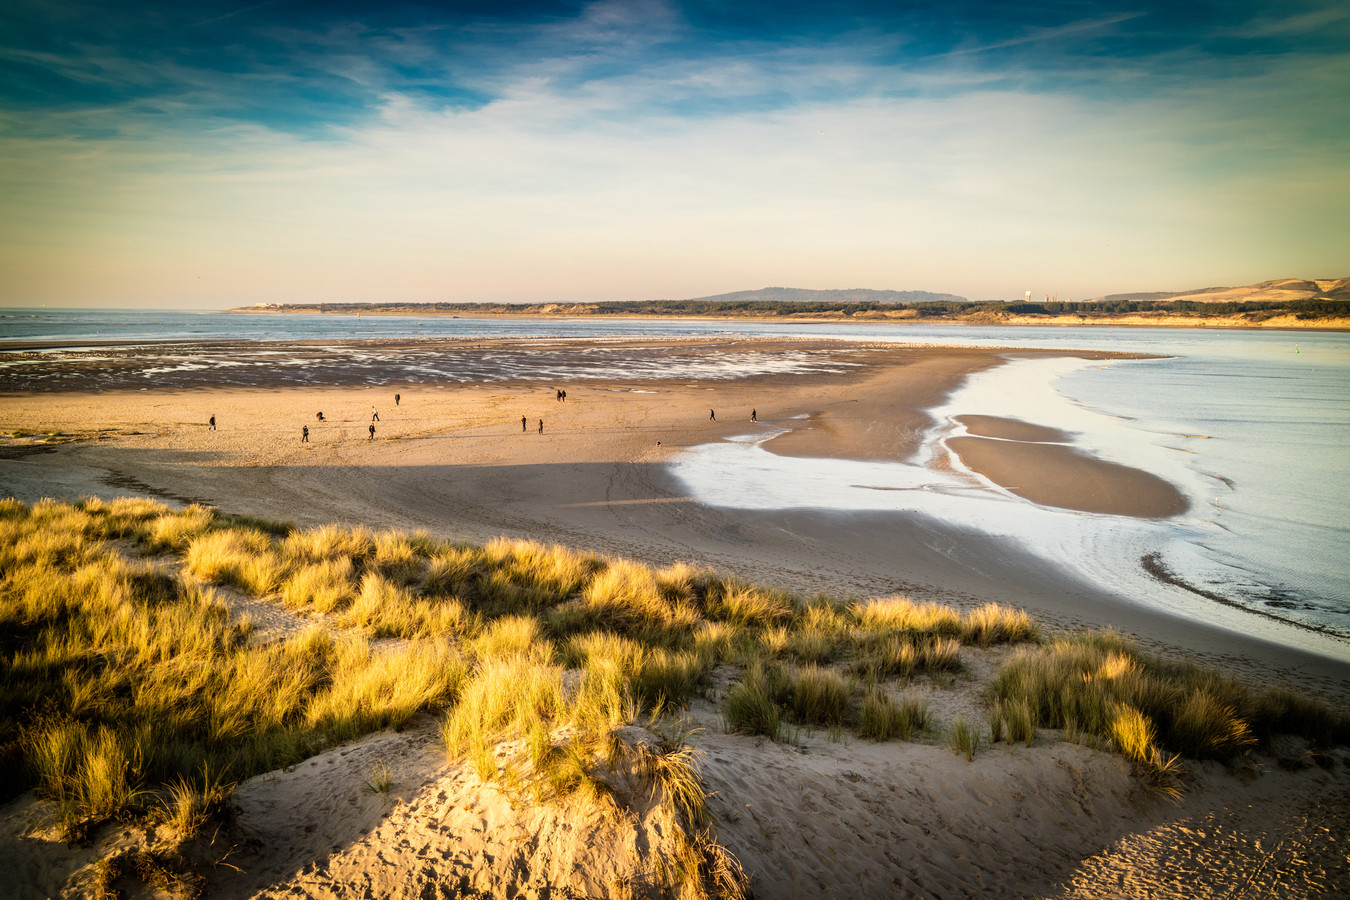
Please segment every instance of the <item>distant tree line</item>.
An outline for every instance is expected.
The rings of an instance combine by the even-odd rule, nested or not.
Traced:
[[[1287,314],[1306,319],[1350,316],[1350,300],[1312,299],[1287,302],[1205,302],[1172,300],[1050,301],[1041,303],[986,301],[935,301],[901,305],[882,302],[829,302],[667,300],[516,304],[492,303],[424,303],[408,304],[358,303],[277,304],[268,308],[279,312],[316,312],[330,314],[370,313],[375,314],[554,315],[704,317],[770,317],[825,316],[833,318],[871,317],[878,313],[890,315],[909,309],[922,319],[996,317],[1000,315],[1037,316],[1077,315],[1086,318],[1152,313],[1196,317],[1242,315],[1264,318]]]
[[[1236,315],[1254,313],[1291,314],[1304,318],[1344,316],[1350,313],[1350,301],[1309,299],[1288,302],[1270,301],[1212,302],[1178,300],[1152,300],[1076,301],[1033,303],[1017,302],[1000,304],[1006,312],[1021,315],[1059,315],[1108,316],[1143,313],[1166,313],[1176,315]]]

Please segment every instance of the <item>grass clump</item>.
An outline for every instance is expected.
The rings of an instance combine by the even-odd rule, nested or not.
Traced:
[[[874,688],[864,697],[859,714],[858,732],[861,737],[872,741],[911,740],[915,733],[928,726],[928,711],[926,706],[914,698],[906,698],[897,703],[878,688]]]
[[[197,537],[188,547],[185,558],[187,571],[203,581],[235,586],[256,596],[263,596],[278,590],[284,575],[282,563],[272,548],[272,535],[256,528],[237,528],[212,531]]]
[[[215,775],[208,770],[203,770],[200,777],[195,779],[182,776],[169,783],[166,792],[161,801],[163,805],[163,820],[182,841],[198,835],[209,822],[228,818],[230,814],[229,800],[234,788],[228,780]]]
[[[295,609],[310,607],[318,612],[325,613],[343,609],[351,604],[356,595],[355,584],[355,569],[349,556],[339,556],[335,558],[301,564],[286,576],[281,586],[281,600],[285,606]]]
[[[955,639],[924,635],[916,636],[896,634],[885,634],[863,643],[854,663],[854,670],[871,682],[892,678],[909,679],[918,674],[959,671],[961,667],[960,656],[960,643]]]
[[[1007,700],[995,700],[990,710],[991,742],[997,742],[1005,739],[1009,742],[1020,742],[1029,747],[1035,743],[1038,732],[1036,715],[1030,703],[1024,697]]]
[[[1319,704],[1283,691],[1259,692],[1235,680],[1193,665],[1172,663],[1139,653],[1127,638],[1108,632],[1061,637],[1038,649],[1020,651],[1001,670],[990,692],[1001,716],[1015,712],[1024,721],[1028,713],[1035,727],[1060,728],[1111,744],[1145,768],[1163,773],[1158,780],[1168,782],[1177,769],[1176,757],[1231,760],[1273,733],[1292,733],[1320,743],[1343,742],[1350,736],[1350,723]]]
[[[972,761],[981,746],[981,737],[977,727],[967,722],[964,717],[958,717],[953,723],[948,734],[948,740],[951,747],[957,752],[965,756],[968,761]]]
[[[782,725],[782,715],[780,711],[780,698],[784,697],[789,687],[778,669],[757,666],[747,671],[743,680],[728,690],[722,704],[722,713],[730,731],[745,734],[766,736],[777,741]]]
[[[843,727],[852,717],[851,707],[856,686],[835,672],[813,664],[799,669],[791,675],[791,684],[788,706],[793,720],[804,725],[827,727]]]
[[[791,597],[786,592],[765,589],[734,580],[718,585],[717,596],[708,601],[708,614],[710,618],[742,627],[753,626],[762,627],[775,625],[787,621],[793,613]]]

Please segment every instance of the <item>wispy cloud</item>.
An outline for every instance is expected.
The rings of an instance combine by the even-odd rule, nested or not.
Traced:
[[[196,27],[200,27],[221,22],[242,15],[275,6],[289,0],[264,0],[261,2],[247,5],[213,17],[205,19],[195,23]]]
[[[1091,34],[1107,32],[1115,25],[1144,16],[1143,12],[1135,11],[1085,19],[1054,26],[1029,29],[1024,33],[992,42],[956,48],[949,53],[953,56],[982,53],[1032,44],[1052,44]]]
[[[1334,5],[1286,15],[1262,15],[1248,20],[1237,26],[1221,29],[1220,34],[1251,39],[1277,37],[1301,36],[1321,32],[1336,25],[1338,32],[1344,34],[1346,25],[1350,25],[1350,8],[1339,3]]]

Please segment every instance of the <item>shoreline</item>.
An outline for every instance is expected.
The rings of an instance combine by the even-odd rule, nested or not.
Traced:
[[[1136,634],[1150,647],[1181,657],[1198,655],[1233,673],[1297,681],[1341,708],[1350,708],[1350,664],[1163,613],[1090,583],[1000,541],[919,516],[748,511],[705,506],[685,496],[665,466],[673,452],[743,432],[753,406],[764,425],[788,429],[765,448],[784,456],[900,460],[913,456],[937,406],[968,374],[1002,364],[1009,350],[819,344],[822,354],[858,365],[835,372],[759,375],[740,379],[595,380],[567,382],[568,401],[557,402],[552,382],[511,381],[464,384],[328,387],[289,385],[9,396],[0,401],[0,431],[62,432],[56,443],[0,438],[0,492],[30,499],[46,494],[65,497],[138,492],[313,525],[333,521],[415,529],[482,542],[504,533],[663,564],[682,559],[806,593],[825,590],[850,596],[911,595],[969,606],[991,599],[1025,608],[1054,625],[1115,627]],[[375,442],[366,439],[373,405],[381,415]],[[641,341],[695,347],[729,342]],[[301,425],[310,427],[311,443],[299,443]],[[205,420],[218,415],[219,431],[207,431]]]

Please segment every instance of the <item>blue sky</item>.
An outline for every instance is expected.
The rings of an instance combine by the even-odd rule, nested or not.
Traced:
[[[1092,3],[798,4],[627,2],[570,3],[286,2],[114,4],[19,0],[0,11],[0,304],[219,307],[265,301],[571,300],[687,297],[773,285],[944,290],[982,299],[1193,288],[1274,278],[1350,276],[1350,3]]]

